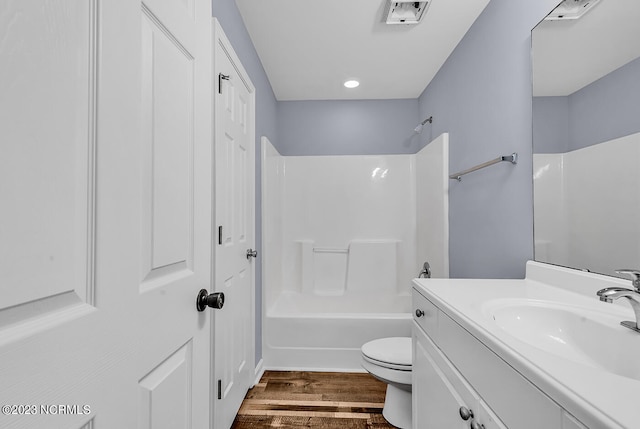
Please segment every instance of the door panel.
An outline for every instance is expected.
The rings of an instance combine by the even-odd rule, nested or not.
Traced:
[[[143,269],[144,287],[150,280],[155,286],[164,282],[159,279],[177,275],[188,276],[187,270],[192,269],[193,231],[190,227],[193,216],[193,137],[193,58],[168,32],[147,9],[143,15],[143,148],[143,189],[144,201],[142,225],[145,230],[142,259],[147,263]]]
[[[95,172],[91,158],[95,149],[95,119],[91,113],[95,108],[95,24],[97,20],[95,2],[75,2],[64,12],[32,2],[22,2],[0,17],[0,26],[3,30],[3,43],[0,47],[0,95],[2,99],[0,122],[2,129],[2,155],[0,159],[0,195],[3,207],[0,213],[1,303],[2,315],[13,306],[22,306],[8,311],[20,320],[73,306],[80,302],[92,303],[94,284],[90,283],[94,260],[85,250],[92,248],[95,182]],[[39,73],[43,69],[48,70],[50,74]],[[61,27],[52,28],[52,22]]]
[[[211,287],[212,154],[211,143],[211,6],[208,0],[154,0],[149,4],[124,0],[5,1],[0,16],[0,127],[4,136],[0,149],[0,301],[0,403],[19,406],[14,413],[0,415],[1,428],[129,428],[140,427],[203,428],[209,425],[210,396],[211,312],[197,313],[194,300],[199,289]]]
[[[202,43],[197,33],[197,29],[194,25],[199,19],[212,16],[211,15],[197,16],[195,10],[196,6],[201,14],[203,6],[198,4],[198,0],[146,0],[142,2],[143,8],[148,10],[149,14],[157,18],[158,22],[167,27],[170,37],[179,42],[186,52],[196,53],[198,44]]]
[[[191,391],[193,364],[192,360],[193,354],[192,342],[189,342],[174,353],[168,358],[155,368],[140,381],[140,406],[139,429],[163,429],[186,428],[191,427]],[[178,395],[179,400],[175,402]]]
[[[219,26],[215,29],[214,74],[218,85],[215,95],[216,223],[221,228],[219,240],[215,250],[216,270],[215,275],[217,290],[225,293],[225,306],[215,313],[215,378],[218,383],[218,398],[215,402],[216,422],[218,428],[229,428],[247,390],[253,384],[254,358],[254,308],[253,297],[254,279],[253,262],[246,257],[247,249],[255,247],[254,236],[254,133],[255,93],[247,75]]]
[[[248,149],[246,145],[247,135],[245,131],[240,126],[240,131],[244,138],[234,146],[234,172],[235,176],[234,180],[235,186],[234,192],[235,200],[234,218],[236,219],[236,228],[235,232],[238,246],[240,247],[248,245],[247,228],[248,228],[247,205],[249,197],[248,193],[247,174],[247,165]],[[249,264],[242,264],[241,269],[243,270],[247,268]],[[239,103],[239,108],[243,107],[243,103]]]

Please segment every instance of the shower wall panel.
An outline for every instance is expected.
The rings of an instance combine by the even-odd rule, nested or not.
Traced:
[[[308,290],[319,295],[331,294],[336,295],[348,293],[355,289],[363,293],[362,283],[353,274],[353,270],[360,271],[359,278],[388,278],[385,293],[408,293],[410,280],[416,275],[416,257],[415,158],[408,155],[371,155],[367,156],[341,156],[285,157],[285,167],[283,201],[283,289],[301,291],[302,285],[315,284]],[[369,258],[368,273],[361,268],[367,264],[362,258]],[[383,255],[395,259],[382,264]]]

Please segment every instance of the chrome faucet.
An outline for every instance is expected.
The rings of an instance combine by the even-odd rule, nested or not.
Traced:
[[[640,271],[631,269],[621,269],[616,271],[617,273],[624,274],[629,274],[632,278],[632,283],[633,289],[622,288],[618,287],[611,287],[599,290],[597,295],[601,301],[611,303],[620,298],[626,298],[629,302],[635,314],[635,322],[631,321],[621,321],[621,325],[640,333],[640,327],[637,322],[640,322]]]

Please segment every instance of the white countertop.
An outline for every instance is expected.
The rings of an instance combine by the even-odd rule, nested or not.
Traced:
[[[633,312],[628,304],[618,305],[600,302],[595,294],[598,289],[613,286],[632,287],[628,281],[529,261],[527,265],[527,278],[521,280],[497,279],[414,279],[414,288],[485,345],[562,407],[590,428],[640,428],[640,417],[638,413],[638,399],[640,395],[640,381],[614,374],[598,366],[572,360],[546,351],[519,340],[499,327],[488,313],[487,305],[506,300],[529,300],[550,301],[565,305],[578,306],[586,310],[600,313],[623,332],[626,341],[640,341],[640,334],[618,325],[621,320],[635,320]]]

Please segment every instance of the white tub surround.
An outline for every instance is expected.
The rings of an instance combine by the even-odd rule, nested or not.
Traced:
[[[361,354],[360,347],[367,342],[382,337],[411,336],[411,299],[409,295],[400,296],[396,294],[347,294],[339,297],[329,296],[315,296],[297,292],[282,292],[275,304],[266,315],[265,320],[267,326],[264,333],[264,359],[269,369],[284,370],[349,371],[363,371],[360,364]]]
[[[434,277],[448,277],[448,136],[444,133],[415,155],[313,156],[281,156],[267,140],[263,140],[263,283],[264,287],[263,352],[266,368],[360,371],[360,347],[366,342],[383,337],[409,336],[411,327],[410,304],[411,279],[417,276],[425,260],[429,261]]]
[[[596,272],[616,276],[611,267],[633,267],[640,259],[640,247],[637,241],[639,230],[637,215],[640,209],[640,199],[631,196],[637,195],[637,185],[640,181],[640,132],[565,153],[533,154],[534,190],[535,260],[575,267],[584,267]],[[609,253],[594,252],[594,249],[610,249]],[[624,210],[612,210],[611,207],[624,207]]]
[[[449,197],[449,133],[443,133],[415,155],[416,163],[416,200],[417,222],[417,261],[420,267],[425,260],[431,264],[432,277],[449,278]]]
[[[640,391],[640,335],[618,324],[624,320],[636,320],[628,303],[607,304],[598,300],[596,290],[612,286],[631,288],[630,281],[529,261],[525,280],[414,280],[414,310],[420,307],[424,314],[414,319],[414,338],[427,349],[428,361],[439,363],[449,371],[459,371],[473,394],[480,398],[473,406],[478,409],[478,422],[489,428],[638,428],[637,396]],[[418,372],[418,363],[414,361],[414,373]]]

